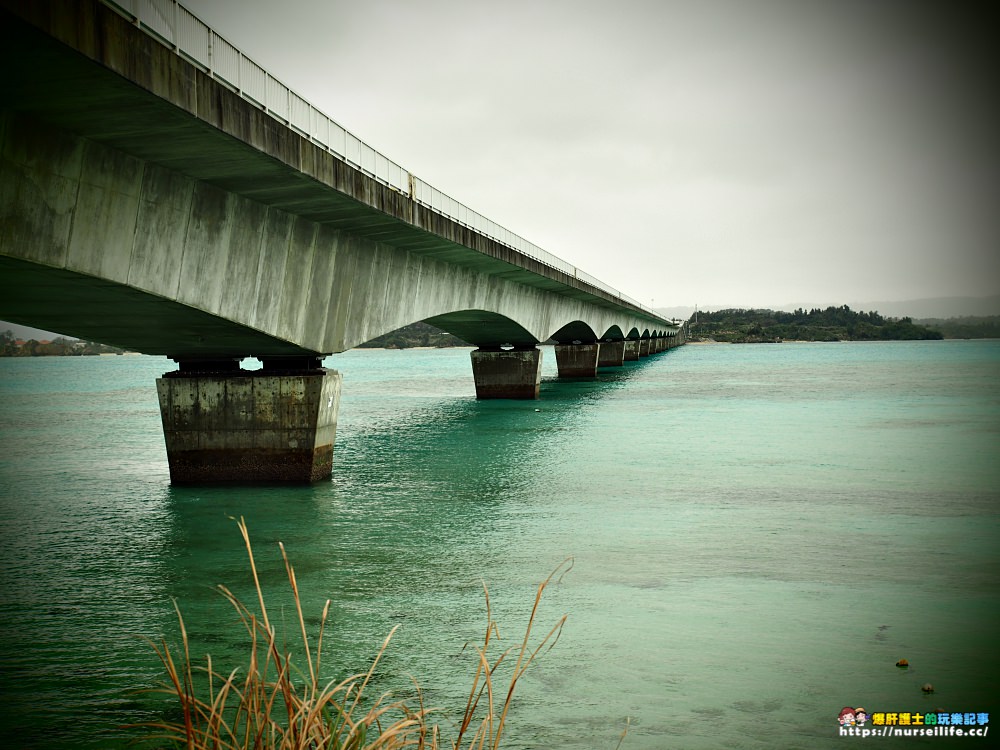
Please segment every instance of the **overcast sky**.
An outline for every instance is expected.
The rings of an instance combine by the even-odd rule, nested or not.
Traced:
[[[646,304],[778,307],[789,303],[832,304],[1000,293],[998,142],[1000,138],[997,67],[989,17],[967,2],[898,0],[492,0],[183,0],[183,4],[258,63],[370,145],[447,194]]]

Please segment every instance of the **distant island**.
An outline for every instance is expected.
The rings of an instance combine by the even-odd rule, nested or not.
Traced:
[[[689,340],[737,343],[779,343],[785,341],[818,341],[939,340],[945,337],[942,332],[913,322],[911,318],[886,318],[876,312],[856,312],[845,306],[786,312],[763,309],[730,309],[713,312],[698,312],[690,321]]]
[[[417,322],[375,338],[361,344],[357,348],[403,349],[407,348],[424,347],[444,348],[449,347],[466,347],[471,345],[455,336],[424,322]]]

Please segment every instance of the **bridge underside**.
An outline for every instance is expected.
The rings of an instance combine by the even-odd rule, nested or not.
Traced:
[[[74,336],[148,354],[171,356],[179,352],[190,358],[241,358],[249,356],[290,356],[313,355],[317,353],[198,309],[124,285],[64,269],[52,268],[0,255],[0,319]]]

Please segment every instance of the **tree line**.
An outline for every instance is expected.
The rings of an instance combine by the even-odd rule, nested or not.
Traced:
[[[102,354],[122,354],[125,350],[99,343],[58,337],[50,341],[40,341],[33,339],[23,341],[16,338],[10,329],[0,333],[0,356],[5,357],[67,356],[90,356]]]
[[[858,312],[845,306],[806,310],[800,308],[791,313],[766,309],[728,309],[715,312],[698,312],[691,320],[690,335],[695,339],[735,343],[765,343],[787,341],[855,341],[878,340],[938,340],[943,338],[942,332],[914,323],[911,318],[885,318],[877,312]]]

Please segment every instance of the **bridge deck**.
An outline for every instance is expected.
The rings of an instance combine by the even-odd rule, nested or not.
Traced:
[[[158,164],[233,193],[314,221],[420,254],[563,295],[649,314],[649,311],[460,224],[367,175],[281,123],[99,2],[81,2],[82,15],[73,18],[47,14],[44,4],[4,0],[0,5],[15,6],[15,16],[5,14],[0,35],[0,58],[8,72],[0,85],[6,108],[14,109],[151,163]]]

